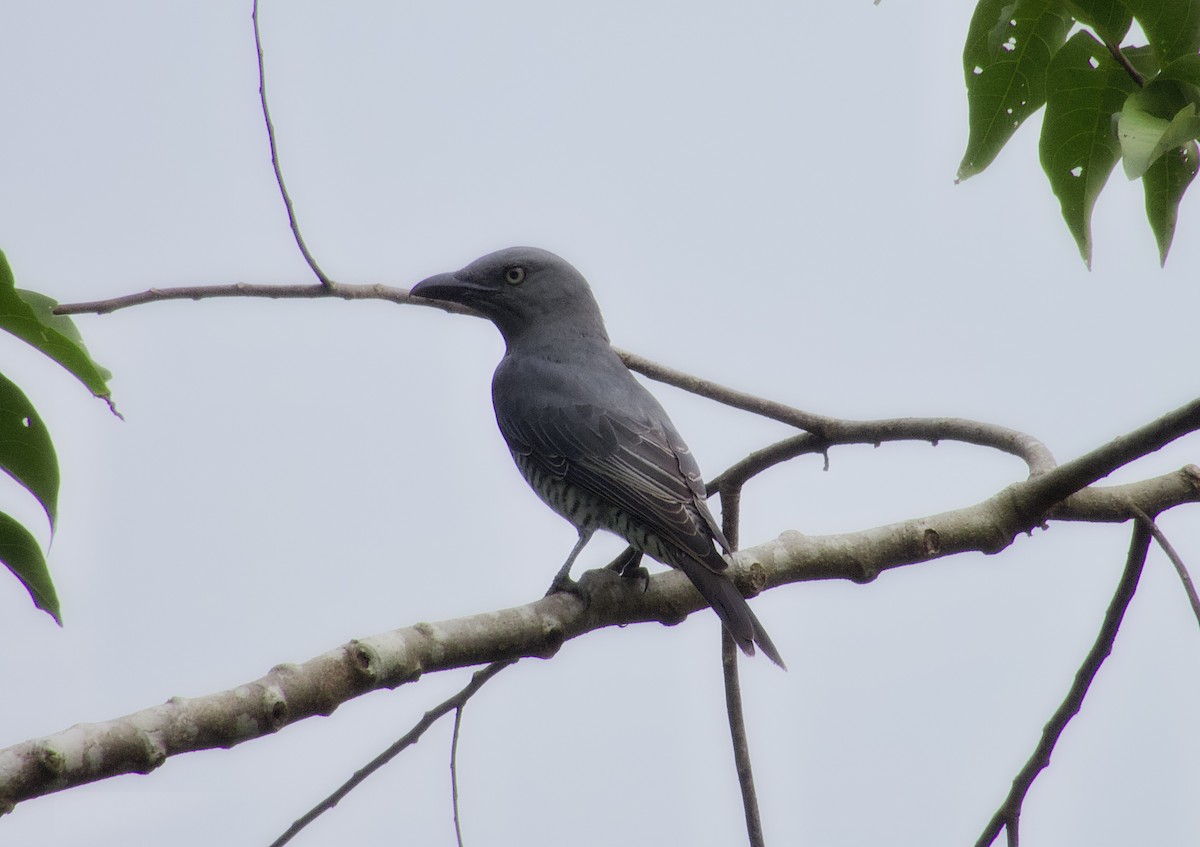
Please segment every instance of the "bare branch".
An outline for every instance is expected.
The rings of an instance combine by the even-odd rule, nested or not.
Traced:
[[[411,297],[407,290],[380,285],[353,285],[339,284],[332,290],[320,285],[268,285],[235,283],[226,285],[186,286],[163,288],[152,288],[145,291],[101,300],[64,304],[54,307],[53,312],[60,315],[83,314],[108,314],[121,309],[151,303],[179,300],[197,300],[237,297],[281,299],[320,299],[337,298],[346,300],[377,299],[400,303],[434,304],[420,298]]]
[[[729,406],[799,427],[813,434],[815,441],[781,442],[772,449],[798,451],[782,458],[760,452],[748,457],[743,480],[789,457],[839,444],[878,444],[889,441],[918,440],[934,443],[948,439],[993,448],[1020,457],[1027,465],[1031,475],[1046,472],[1057,464],[1046,446],[1028,434],[997,425],[957,418],[902,418],[865,421],[844,420],[814,414],[714,383],[641,357],[635,353],[614,348],[628,367],[651,378]],[[153,288],[143,292],[95,301],[61,304],[53,309],[55,314],[107,314],[123,308],[156,302],[241,297],[280,299],[378,299],[400,304],[414,304],[438,308],[451,313],[478,316],[472,309],[413,296],[406,290],[382,285],[259,285],[238,283],[230,285]],[[766,466],[754,464],[767,459]]]
[[[1007,830],[1008,844],[1018,844],[1019,818],[1024,798],[1037,775],[1049,765],[1051,755],[1058,740],[1069,722],[1079,711],[1090,687],[1104,661],[1110,653],[1125,613],[1137,587],[1145,562],[1151,538],[1149,524],[1139,519],[1135,522],[1125,568],[1116,591],[1110,603],[1098,636],[1076,675],[1074,682],[1066,697],[1044,728],[1040,742],[1026,764],[1014,779],[1010,792],[976,843],[976,847],[988,847],[1003,829]]]
[[[1022,509],[1037,515],[1043,515],[1058,502],[1135,460],[1158,450],[1175,440],[1200,428],[1200,397],[1127,434],[1117,437],[1107,444],[1062,465],[1052,471],[1021,484]]]
[[[740,500],[740,488],[753,477],[779,464],[809,453],[823,453],[828,449],[828,445],[818,437],[810,433],[803,433],[754,451],[706,483],[709,496],[717,492],[721,492],[722,514],[727,507],[727,490],[731,493],[735,491]]]
[[[721,627],[721,656],[727,715],[736,772],[742,797],[744,814],[750,847],[764,847],[765,843],[753,775],[752,763],[745,723],[738,668],[739,650],[728,629]],[[721,486],[722,531],[735,550],[739,543],[741,483],[730,481]]]
[[[1186,565],[1180,556],[1152,518],[1136,506],[1130,506],[1131,510],[1137,518],[1145,524],[1157,542],[1171,561],[1182,583],[1197,622],[1200,623],[1200,599]]]
[[[444,715],[453,710],[460,716],[462,707],[485,683],[505,668],[515,663],[517,659],[507,659],[495,662],[473,674],[471,680],[463,689],[424,714],[420,721],[404,736],[358,771],[332,794],[294,823],[276,841],[272,842],[271,847],[282,847],[305,827],[326,811],[331,809],[360,783],[405,749],[418,741],[425,731]],[[457,740],[458,717],[456,717],[455,739]],[[457,801],[455,805],[457,829]]]
[[[459,787],[457,771],[457,755],[464,704],[456,707],[450,754],[450,764],[452,807],[457,847],[463,847],[463,842],[459,809]]]
[[[122,773],[148,773],[174,754],[231,745],[274,731],[303,718],[331,713],[340,703],[374,689],[395,687],[428,672],[528,656],[552,656],[563,642],[596,628],[640,622],[677,623],[705,605],[686,577],[677,571],[658,574],[636,588],[609,570],[585,573],[581,582],[590,599],[586,605],[570,594],[555,594],[522,607],[434,624],[422,624],[351,643],[297,666],[279,666],[256,682],[205,697],[178,699],[114,721],[82,725],[0,751],[0,811],[20,801]],[[737,553],[733,577],[748,597],[768,587],[806,580],[839,578],[870,582],[883,570],[968,551],[998,552],[1045,520],[1109,521],[1129,519],[1130,503],[1150,515],[1200,498],[1200,469],[1190,465],[1170,475],[1111,489],[1079,490],[1112,471],[1200,427],[1199,399],[1062,466],[1014,484],[976,505],[841,536],[807,537],[795,531]],[[736,519],[738,484],[727,476],[729,518]]]
[[[764,847],[765,843],[754,781],[743,710],[738,669],[739,651],[729,631],[722,627],[722,663],[727,711],[736,770],[741,791],[749,845],[753,847]]]
[[[279,161],[275,129],[271,118],[266,94],[265,77],[265,65],[259,21],[259,1],[253,0],[252,19],[258,69],[260,102],[269,143],[270,155],[277,184],[286,209],[288,220],[296,243],[306,262],[313,271],[324,289],[332,291],[338,286],[321,269],[307,247],[301,234],[290,195],[286,187]]]
[[[24,800],[119,774],[151,772],[170,756],[197,750],[233,746],[309,717],[331,714],[341,703],[372,690],[397,687],[426,673],[526,656],[546,658],[554,654],[565,641],[600,627],[652,621],[673,625],[706,606],[685,575],[675,570],[652,576],[643,587],[602,568],[584,573],[580,581],[591,600],[587,606],[571,594],[559,593],[521,607],[436,623],[424,623],[349,643],[299,665],[280,665],[260,679],[223,692],[192,698],[177,698],[116,720],[86,724],[0,750],[0,812]],[[776,539],[738,552],[733,577],[747,596],[771,586],[807,580],[837,578],[866,581],[891,568],[971,550],[995,552],[1010,543],[1013,533],[1033,527],[1010,522],[1011,489],[984,502],[959,510],[843,535],[807,536],[789,530]],[[1190,465],[1169,485],[1161,478],[1121,487],[1122,496],[1142,510],[1155,513],[1182,503],[1200,502],[1200,470]],[[1055,515],[1058,520],[1110,520],[1106,512],[1095,519],[1087,514],[1088,498],[1076,494],[1071,507]],[[1176,492],[1175,502],[1163,503],[1165,490]]]
[[[1082,522],[1122,523],[1130,519],[1131,504],[1153,516],[1182,503],[1194,501],[1195,492],[1200,490],[1200,468],[1193,464],[1160,476],[1133,483],[1099,487],[1093,486],[1074,493],[1050,509],[1047,514],[1047,519]]]
[[[804,429],[816,437],[817,442],[796,442],[807,451],[821,445],[862,443],[877,444],[885,441],[912,440],[931,441],[954,440],[993,448],[1023,458],[1032,475],[1054,468],[1056,463],[1046,446],[1032,436],[1005,427],[961,418],[900,418],[863,421],[845,420],[818,415],[765,399],[670,368],[628,351],[617,350],[629,368],[651,378],[730,406]]]

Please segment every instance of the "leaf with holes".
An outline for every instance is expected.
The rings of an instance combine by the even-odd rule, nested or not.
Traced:
[[[1072,20],[1055,0],[980,0],[972,19],[963,55],[969,110],[969,140],[957,176],[960,181],[981,172],[993,161],[1024,120],[1042,106],[1046,99],[1046,74],[1053,55],[1066,38]]]
[[[1052,59],[1047,76],[1047,107],[1039,147],[1041,164],[1060,203],[1063,216],[1076,241],[1085,262],[1090,269],[1092,248],[1090,222],[1094,205],[1120,155],[1120,149],[1113,127],[1113,115],[1120,111],[1126,99],[1137,87],[1126,71],[1090,33],[1081,30],[1071,37]]]
[[[52,299],[36,292],[16,290],[13,275],[4,254],[0,250],[0,328],[25,341],[61,365],[83,383],[94,395],[103,399],[112,407],[107,381],[112,375],[93,361],[84,346],[78,330],[69,318],[52,314],[51,310],[57,303]]]
[[[60,478],[58,463],[53,445],[45,425],[24,393],[4,375],[0,374],[0,467],[31,493],[43,507],[53,530],[56,518],[56,509]]]
[[[1200,0],[1124,0],[1125,4],[1139,23],[1160,63],[1164,65],[1181,57],[1196,53],[1200,48]]]
[[[1164,265],[1172,242],[1177,220],[1178,206],[1184,194],[1194,179],[1200,166],[1200,148],[1194,140],[1181,147],[1168,152],[1156,160],[1143,175],[1143,182],[1147,216],[1158,245],[1160,256],[1160,264]]]
[[[29,591],[36,607],[49,613],[61,627],[62,622],[59,601],[41,550],[36,540],[21,524],[6,514],[0,512],[0,560],[7,566]]]

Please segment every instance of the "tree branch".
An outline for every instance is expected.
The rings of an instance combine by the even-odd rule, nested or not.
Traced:
[[[738,670],[739,650],[728,630],[721,627],[722,664],[726,701],[735,766],[741,791],[749,847],[765,847],[765,842],[755,787],[745,723]]]
[[[629,368],[648,377],[733,407],[801,428],[817,437],[815,442],[795,442],[805,451],[829,445],[858,443],[877,444],[885,441],[912,440],[930,441],[953,440],[994,448],[1022,458],[1032,474],[1048,471],[1056,464],[1050,451],[1034,437],[1005,427],[961,418],[902,418],[858,421],[833,418],[803,411],[684,373],[644,358],[634,353],[617,349],[618,353]]]
[[[339,282],[333,290],[320,285],[264,285],[238,282],[233,284],[152,288],[145,291],[101,300],[63,304],[53,307],[53,313],[60,315],[87,314],[107,314],[134,306],[177,300],[198,300],[229,298],[304,299],[341,299],[345,300],[376,299],[397,303],[410,303],[429,306],[436,306],[430,301],[411,296],[407,290],[381,285],[350,285]],[[447,303],[446,311],[474,314],[463,308]]]
[[[1148,523],[1139,519],[1135,521],[1125,568],[1094,644],[1082,664],[1066,697],[1044,728],[1041,739],[1026,764],[1014,779],[1010,792],[976,843],[976,847],[988,847],[1003,829],[1007,831],[1009,845],[1017,845],[1019,837],[1019,819],[1024,799],[1036,776],[1049,765],[1051,753],[1070,720],[1079,712],[1084,699],[1102,664],[1110,653],[1125,613],[1136,590],[1148,551],[1151,535]]]
[[[1146,525],[1152,535],[1174,566],[1183,586],[1196,619],[1200,624],[1200,599],[1186,565],[1181,557],[1157,525],[1154,519],[1136,506],[1130,506],[1131,510],[1136,517]]]
[[[454,738],[456,747],[461,711],[466,702],[489,680],[507,667],[515,663],[515,658],[494,662],[473,674],[471,679],[465,687],[437,706],[426,712],[412,729],[356,773],[333,793],[290,826],[270,847],[281,847],[324,812],[330,810],[364,780],[405,749],[418,741],[423,734],[438,720],[452,710],[456,712]],[[456,789],[454,806],[456,833],[458,830],[457,801]],[[458,840],[461,846],[461,834]]]
[[[750,847],[765,847],[745,720],[741,693],[738,664],[740,651],[726,627],[721,627],[721,658],[727,717],[735,766],[742,798],[744,815]],[[736,550],[740,539],[740,517],[741,483],[729,481],[720,489],[722,504],[722,530],[731,546]]]
[[[338,287],[322,270],[308,249],[300,231],[293,204],[286,186],[279,161],[275,129],[271,118],[266,94],[265,75],[265,65],[259,21],[259,1],[254,0],[252,10],[252,20],[258,70],[260,103],[268,138],[270,155],[275,177],[295,241],[303,257],[318,279],[323,289],[332,292]]]
[[[950,440],[994,448],[1018,457],[1027,463],[1030,475],[1044,473],[1057,465],[1050,451],[1035,437],[998,425],[958,418],[903,418],[857,421],[821,416],[743,392],[670,368],[625,350],[613,348],[629,368],[653,379],[729,406],[801,428],[813,434],[815,441],[780,442],[774,449],[796,451],[785,458],[837,444],[878,444],[889,441],[912,440],[936,442]],[[229,285],[191,286],[153,289],[108,299],[57,305],[53,310],[56,315],[107,314],[129,307],[165,301],[245,297],[279,299],[313,299],[336,298],[346,300],[377,299],[399,304],[414,304],[479,317],[471,308],[412,296],[408,290],[381,285],[259,285],[240,283]],[[746,461],[761,461],[764,455],[760,451]],[[745,480],[766,467],[746,471]],[[771,458],[771,465],[784,458]]]
[[[396,687],[431,672],[527,656],[548,658],[566,641],[600,627],[652,621],[673,625],[705,605],[684,574],[673,570],[650,577],[645,590],[603,568],[583,574],[581,581],[591,600],[587,607],[575,596],[559,593],[520,607],[437,623],[423,623],[348,643],[299,665],[279,665],[262,678],[226,691],[194,698],[179,698],[112,721],[82,725],[0,750],[0,811],[23,800],[120,774],[150,772],[170,756],[201,749],[229,747],[312,716],[331,714],[341,703],[372,690]],[[748,596],[772,586],[814,579],[872,580],[884,570],[966,551],[998,552],[1018,533],[1031,530],[1044,515],[1013,508],[1022,487],[1040,483],[1044,476],[1013,485],[994,497],[967,508],[847,534],[809,537],[793,531],[737,553],[733,577]],[[1200,468],[1190,466],[1167,476],[1118,487],[1122,497],[1137,506],[1151,515],[1180,504],[1200,501]],[[1055,520],[1113,520],[1104,491],[1076,493],[1052,514]],[[1128,436],[1094,452],[1105,467],[1105,449],[1128,453]]]

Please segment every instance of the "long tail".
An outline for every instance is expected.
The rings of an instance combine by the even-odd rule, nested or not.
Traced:
[[[786,665],[764,628],[732,581],[725,574],[715,572],[705,565],[687,557],[681,557],[682,561],[679,566],[704,598],[715,611],[742,651],[749,656],[754,656],[756,643],[774,663],[786,671]]]

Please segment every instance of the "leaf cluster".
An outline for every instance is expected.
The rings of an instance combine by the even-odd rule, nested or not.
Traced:
[[[1173,240],[1180,201],[1200,168],[1200,0],[980,0],[974,12],[962,56],[969,103],[969,141],[957,174],[960,181],[984,170],[1029,116],[1046,106],[1040,141],[1040,161],[1086,264],[1091,267],[1091,213],[1117,161],[1123,159],[1126,176],[1143,182],[1146,213],[1164,264]]]
[[[4,254],[0,251],[0,328],[23,340],[58,363],[77,378],[95,395],[110,403],[107,382],[111,375],[91,359],[71,318],[53,314],[54,300],[41,294],[16,288],[14,277]],[[0,468],[34,497],[45,511],[52,533],[55,528],[60,477],[56,454],[47,427],[28,398],[15,383],[0,372]],[[49,613],[61,624],[60,606],[41,547],[31,532],[12,516],[0,511],[0,559],[26,587],[37,607]]]

